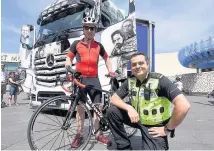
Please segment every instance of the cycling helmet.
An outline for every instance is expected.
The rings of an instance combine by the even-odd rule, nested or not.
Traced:
[[[96,23],[95,18],[90,16],[87,16],[83,18],[82,25],[84,26],[86,24],[91,24],[95,26],[96,28]]]

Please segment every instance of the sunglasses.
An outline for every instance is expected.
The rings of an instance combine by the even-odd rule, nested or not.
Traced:
[[[90,28],[90,31],[94,31],[95,29],[95,27],[84,26],[84,27],[85,30],[89,30]]]

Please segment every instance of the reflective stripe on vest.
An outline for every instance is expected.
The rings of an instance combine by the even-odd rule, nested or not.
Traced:
[[[137,82],[136,78],[130,78],[128,79],[129,87],[129,91],[133,93],[131,94],[137,94],[134,96],[132,95],[132,99],[131,103],[134,108],[136,109],[140,116],[140,120],[142,124],[147,125],[156,125],[165,121],[170,118],[171,114],[171,102],[165,97],[158,97],[156,93],[157,87],[158,89],[159,79],[155,78],[149,78],[148,82],[144,85],[146,86],[136,87],[136,82]],[[150,100],[146,100],[144,97],[144,90],[146,87],[147,89],[150,83],[151,94],[150,92]],[[135,92],[135,93],[132,92],[136,91]]]

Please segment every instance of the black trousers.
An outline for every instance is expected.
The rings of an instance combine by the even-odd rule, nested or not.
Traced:
[[[140,129],[142,136],[142,149],[145,150],[168,150],[168,141],[167,136],[163,137],[152,138],[150,134],[148,132],[148,127],[146,127],[139,123],[131,123],[130,119],[127,112],[123,110],[116,107],[117,106],[113,106],[107,110],[107,117],[109,121],[109,125],[113,136],[115,140],[117,147],[118,151],[119,150],[129,149],[131,147],[131,143],[128,137],[124,128],[123,123],[124,123],[130,126]]]

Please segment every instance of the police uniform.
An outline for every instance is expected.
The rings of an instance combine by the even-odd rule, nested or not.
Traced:
[[[168,143],[167,136],[154,138],[148,133],[148,128],[153,127],[158,127],[163,126],[167,124],[171,116],[171,103],[173,99],[181,93],[177,87],[166,77],[161,74],[157,73],[149,73],[148,77],[142,82],[134,77],[128,78],[120,88],[115,93],[123,100],[128,94],[131,99],[131,104],[139,114],[140,120],[138,123],[131,123],[130,119],[127,112],[114,106],[109,109],[107,113],[107,117],[110,122],[109,122],[111,130],[117,145],[117,149],[120,150],[129,149],[131,145],[130,146],[130,141],[127,136],[123,126],[123,123],[134,127],[140,129],[142,136],[142,150],[168,150]]]

